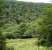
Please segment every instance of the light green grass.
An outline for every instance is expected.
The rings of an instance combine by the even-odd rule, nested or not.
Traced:
[[[14,50],[38,50],[38,46],[36,44],[37,39],[36,38],[33,38],[29,39],[16,39],[6,40],[6,46],[12,48],[14,48]],[[48,50],[48,49],[49,48],[45,47],[41,47],[40,45],[39,50]],[[49,49],[50,50],[52,50],[52,47],[50,48]],[[10,48],[10,50],[11,50],[11,49]]]

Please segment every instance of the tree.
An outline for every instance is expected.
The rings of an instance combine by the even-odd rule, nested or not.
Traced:
[[[5,50],[5,39],[2,35],[2,31],[0,29],[0,50]]]
[[[1,26],[2,26],[2,22],[0,21],[0,50],[5,50],[5,39],[2,35]],[[1,17],[2,7],[4,7],[4,3],[5,1],[4,0],[0,0],[0,18],[1,20]]]
[[[38,18],[37,19],[35,22],[35,31],[39,33],[40,34],[39,39],[40,44],[43,45],[48,45],[48,46],[52,45],[52,7],[44,9],[44,15]],[[46,12],[46,13],[45,14],[45,12]]]

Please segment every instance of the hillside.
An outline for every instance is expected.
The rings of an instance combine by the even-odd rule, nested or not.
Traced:
[[[17,2],[12,2],[12,1],[6,1],[2,7],[1,7],[1,10],[0,10],[0,27],[1,27],[2,32],[6,37],[9,35],[10,36],[12,35],[12,38],[14,36],[15,37],[17,36],[18,37],[18,35],[20,36],[20,35],[24,35],[24,36],[26,35],[29,36],[30,35],[31,36],[32,35],[33,31],[36,31],[34,30],[35,27],[32,26],[33,25],[32,23],[34,23],[37,18],[41,16],[44,16],[45,15],[44,10],[52,7],[52,4],[48,4],[48,3],[47,4],[44,4],[44,3],[26,3],[26,2],[19,2],[18,0]],[[14,34],[14,35],[11,34]],[[32,25],[31,24],[32,24]],[[6,34],[6,35],[5,35]],[[15,36],[14,35],[15,35]]]

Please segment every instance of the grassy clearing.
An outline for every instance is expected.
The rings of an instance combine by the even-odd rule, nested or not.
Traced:
[[[33,39],[12,39],[8,40],[7,38],[6,42],[6,46],[10,48],[12,48],[15,50],[38,50],[38,46],[36,44],[37,39],[35,38],[31,38]],[[47,50],[49,48],[45,47],[41,47],[40,45],[39,50]],[[49,50],[52,50],[52,47],[50,47]],[[13,49],[9,49],[11,50]]]

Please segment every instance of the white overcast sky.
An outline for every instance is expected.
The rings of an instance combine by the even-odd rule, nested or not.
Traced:
[[[20,1],[31,2],[39,2],[48,3],[52,3],[52,0],[17,0]]]

